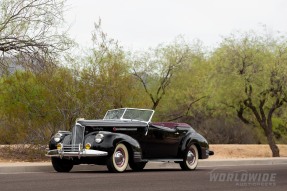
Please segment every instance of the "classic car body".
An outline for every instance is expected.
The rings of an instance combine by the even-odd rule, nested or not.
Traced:
[[[209,145],[205,138],[198,133],[191,127],[187,124],[183,123],[165,122],[160,122],[152,123],[151,121],[154,111],[146,109],[126,108],[108,110],[103,120],[87,120],[81,119],[77,121],[71,132],[67,131],[60,131],[52,137],[46,156],[51,157],[52,163],[55,170],[59,172],[68,172],[72,169],[74,165],[85,164],[90,164],[107,165],[110,172],[124,172],[128,164],[133,170],[138,171],[142,170],[147,162],[152,161],[172,161],[180,164],[182,170],[193,170],[197,167],[198,159],[206,159],[209,155],[213,155],[213,152],[209,150]]]

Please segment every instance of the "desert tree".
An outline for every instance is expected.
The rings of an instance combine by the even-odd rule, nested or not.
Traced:
[[[280,157],[279,150],[276,144],[273,129],[273,119],[276,114],[276,111],[286,103],[287,99],[287,40],[285,37],[267,34],[260,35],[251,32],[237,35],[232,35],[224,39],[220,46],[215,51],[212,58],[214,65],[214,71],[216,72],[215,79],[212,83],[214,91],[213,97],[220,103],[226,106],[226,110],[232,109],[244,123],[261,127],[266,137],[271,150],[273,157]]]
[[[156,109],[166,93],[174,77],[174,73],[182,66],[184,62],[188,59],[189,55],[190,48],[187,43],[185,43],[183,39],[179,38],[174,42],[170,44],[166,45],[161,45],[154,49],[150,49],[149,51],[143,52],[134,56],[132,60],[133,65],[132,68],[132,73],[135,77],[142,85],[146,94],[149,98],[152,103],[151,105],[151,109]]]
[[[64,22],[63,18],[64,4],[64,0],[0,0],[0,65],[2,70],[4,70],[11,66],[11,62],[15,65],[20,65],[23,67],[43,67],[48,63],[54,63],[50,60],[55,57],[58,53],[67,49],[71,43],[70,39],[67,36],[65,29],[61,28]]]
[[[195,40],[189,43],[189,48],[188,55],[184,62],[175,72],[173,77],[174,79],[169,88],[169,92],[162,101],[161,110],[163,113],[163,120],[174,121],[184,121],[189,122],[189,119],[195,117],[195,113],[204,110],[206,107],[205,102],[207,102],[209,95],[207,87],[209,82],[210,74],[209,65],[207,57],[207,51],[202,42],[198,40]]]
[[[94,23],[94,29],[92,32],[92,47],[87,50],[86,55],[80,75],[81,83],[83,87],[82,95],[85,97],[87,116],[94,115],[89,117],[102,117],[106,110],[112,108],[125,107],[129,105],[136,106],[131,103],[135,96],[131,96],[132,92],[135,92],[133,79],[129,71],[129,63],[126,57],[126,53],[118,42],[118,41],[108,36],[108,34],[103,31],[100,18],[99,21]]]

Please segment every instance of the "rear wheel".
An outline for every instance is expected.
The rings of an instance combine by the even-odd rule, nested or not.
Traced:
[[[113,153],[110,157],[107,162],[107,167],[110,172],[124,172],[126,169],[129,162],[129,154],[127,148],[124,144],[120,143],[116,146],[116,147]]]
[[[69,160],[65,159],[63,159],[52,157],[51,159],[53,167],[57,172],[70,172],[73,167],[73,163]]]
[[[137,171],[142,171],[144,168],[147,162],[130,162],[129,165],[132,170]]]
[[[183,169],[181,170],[195,170],[197,166],[198,162],[198,150],[196,146],[195,145],[191,145],[187,150],[184,155],[183,162],[181,162],[179,163],[181,168]]]

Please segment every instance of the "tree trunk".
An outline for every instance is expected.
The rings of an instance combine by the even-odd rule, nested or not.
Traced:
[[[269,146],[272,152],[272,157],[280,157],[280,154],[279,149],[275,142],[273,133],[272,129],[272,125],[271,127],[267,126],[269,127],[264,128],[265,135],[266,135]]]

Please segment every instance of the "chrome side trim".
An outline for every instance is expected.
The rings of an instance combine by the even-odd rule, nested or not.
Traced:
[[[143,162],[181,162],[184,160],[182,159],[174,159],[170,158],[172,159],[142,159]]]

